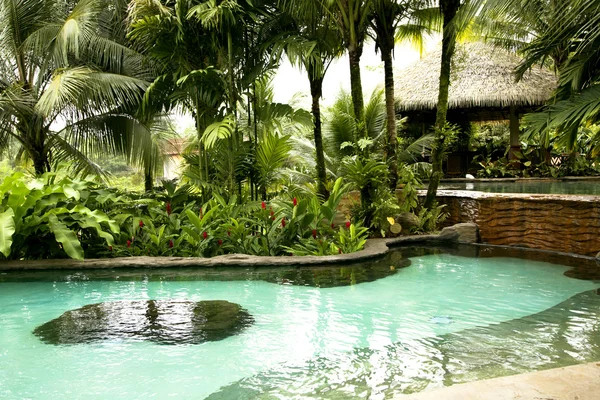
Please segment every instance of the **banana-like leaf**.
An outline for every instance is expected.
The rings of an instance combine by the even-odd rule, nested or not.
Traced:
[[[68,256],[74,259],[80,260],[84,260],[84,253],[80,243],[75,233],[71,230],[63,223],[59,221],[56,215],[50,214],[48,217],[49,225],[50,229],[54,235],[57,242],[61,243],[64,250]]]
[[[14,216],[13,210],[9,207],[7,210],[0,214],[0,252],[6,257],[10,256],[12,241],[12,237],[15,231]]]

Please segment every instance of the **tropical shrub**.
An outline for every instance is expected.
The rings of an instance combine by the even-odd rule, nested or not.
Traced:
[[[69,257],[82,260],[85,254],[94,255],[114,244],[113,234],[118,234],[120,230],[119,225],[102,210],[103,207],[118,200],[115,195],[99,189],[94,182],[86,180],[72,180],[64,177],[55,183],[55,173],[46,173],[38,178],[26,181],[22,173],[15,173],[5,179],[0,187],[0,197],[3,201],[0,205],[0,251],[5,258],[19,259],[24,258],[60,258]]]

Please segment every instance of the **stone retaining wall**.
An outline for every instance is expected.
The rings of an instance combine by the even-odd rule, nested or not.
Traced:
[[[466,191],[438,191],[438,204],[446,204],[446,210],[451,215],[445,223],[449,225],[464,222],[474,222],[479,226],[482,243],[526,247],[595,256],[600,250],[600,196],[562,195],[500,194]]]

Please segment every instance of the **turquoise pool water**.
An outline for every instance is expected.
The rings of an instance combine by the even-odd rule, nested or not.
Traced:
[[[442,385],[600,359],[600,296],[595,293],[599,282],[573,279],[562,275],[569,267],[514,258],[471,258],[448,254],[426,254],[411,256],[412,265],[400,269],[406,262],[394,254],[365,268],[390,268],[391,273],[373,281],[333,287],[316,278],[325,275],[349,277],[348,283],[360,282],[365,273],[362,267],[310,269],[303,276],[295,269],[271,271],[251,270],[195,272],[116,271],[113,279],[106,273],[0,275],[0,399],[143,399],[341,398],[356,397],[382,399],[394,394],[413,392]],[[149,342],[120,340],[74,345],[44,345],[32,332],[38,326],[68,311],[89,304],[108,301],[145,299],[226,300],[240,304],[255,318],[255,324],[238,334],[220,341],[191,345],[162,345]]]
[[[586,195],[600,195],[600,180],[583,180],[567,181],[545,180],[534,181],[530,180],[518,180],[514,182],[470,182],[452,183],[444,182],[440,183],[439,190],[468,190],[495,193],[517,193],[540,194],[563,194]]]

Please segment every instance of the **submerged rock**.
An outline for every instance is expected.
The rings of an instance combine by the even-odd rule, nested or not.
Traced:
[[[176,300],[150,300],[146,301],[121,301],[92,304],[66,312],[59,317],[37,327],[33,332],[42,341],[49,344],[75,344],[124,339],[147,340],[161,344],[198,344],[207,341],[217,341],[236,334],[254,322],[253,317],[239,305],[228,301],[218,300],[196,302]]]

